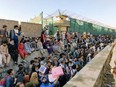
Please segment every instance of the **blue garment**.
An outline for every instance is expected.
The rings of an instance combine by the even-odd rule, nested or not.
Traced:
[[[18,32],[18,36],[22,35],[21,34],[21,32]]]
[[[78,52],[74,52],[73,55],[74,57],[78,57],[79,56]]]
[[[74,60],[73,64],[78,65],[80,65],[80,62],[78,61],[75,62]]]
[[[14,43],[16,47],[17,49],[18,47],[18,36],[15,35],[15,31],[14,30],[10,30],[10,37],[13,41],[14,39]]]
[[[14,87],[14,81],[13,77],[9,76],[7,76],[6,81],[6,86],[4,87]]]
[[[29,43],[26,42],[24,45],[25,49],[27,53],[31,53],[32,50]]]
[[[39,86],[42,87],[55,87],[55,85],[53,84],[48,84],[50,83],[45,84],[43,83]]]
[[[46,76],[41,76],[40,80],[41,80],[42,83],[43,78],[46,78],[48,84],[49,82],[48,77]]]
[[[14,45],[15,43],[16,48],[18,48],[18,36],[14,35],[14,40],[13,38],[14,41]]]
[[[53,84],[49,84],[49,81],[47,76],[42,76],[40,80],[41,80],[42,83],[43,78],[46,78],[46,83],[43,83],[39,86],[42,87],[55,87],[54,82]]]

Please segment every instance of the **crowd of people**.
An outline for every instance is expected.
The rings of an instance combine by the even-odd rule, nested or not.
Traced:
[[[8,67],[11,61],[12,60],[13,60],[15,65],[18,66],[18,71],[14,72],[14,70],[12,69],[7,70],[7,76],[1,79],[0,82],[0,87],[61,87],[63,86],[77,73],[90,61],[93,59],[96,54],[106,46],[114,41],[114,37],[111,35],[98,35],[86,34],[85,31],[82,35],[78,32],[65,32],[57,31],[57,33],[53,36],[48,35],[48,30],[43,30],[41,34],[41,37],[25,37],[23,33],[21,31],[21,25],[20,27],[16,25],[15,25],[13,30],[10,30],[10,33],[7,32],[7,26],[3,24],[3,28],[4,29],[0,30],[0,67],[3,68]],[[27,66],[18,62],[19,54],[25,64],[26,64],[25,58],[26,59],[28,55],[30,55],[35,51],[39,51],[42,53],[42,57],[38,56],[38,57],[33,58]],[[48,76],[52,73],[52,69],[55,67],[61,67],[63,71],[64,75],[59,75],[55,80],[51,82]],[[41,51],[44,49],[48,50],[49,56],[45,57],[43,52]],[[42,65],[46,68],[45,72],[40,72],[40,69]]]

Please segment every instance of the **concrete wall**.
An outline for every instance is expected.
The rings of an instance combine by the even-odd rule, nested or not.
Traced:
[[[21,22],[22,31],[24,32],[25,36],[36,37],[36,36],[40,36],[41,34],[42,25],[40,24],[31,23],[27,22]],[[12,20],[0,19],[0,29],[2,29],[3,25],[7,25],[8,27],[7,31],[8,29],[8,31],[12,29],[13,29],[14,25],[19,25],[19,22],[17,21]]]
[[[37,37],[41,35],[41,33],[42,25],[40,24],[31,23],[27,22],[21,22],[21,26],[23,33],[24,31],[25,36],[28,36],[33,37],[37,36]]]
[[[112,52],[112,57],[110,63],[111,69],[110,69],[113,76],[114,82],[114,86],[111,87],[116,87],[116,74],[115,75],[114,70],[116,72],[116,69],[114,69],[116,66],[116,41],[115,44],[114,48]]]
[[[99,54],[96,55],[94,59],[87,64],[83,69],[74,76],[74,78],[73,78],[68,82],[67,83],[64,87],[105,87],[101,85],[103,85],[103,78],[106,72],[106,68],[110,67],[108,66],[111,59],[112,50],[113,46],[107,46],[106,48],[102,50]]]
[[[13,29],[14,25],[18,25],[18,21],[10,20],[0,19],[0,29],[2,29],[3,25],[7,25],[8,29],[8,31],[12,29]]]

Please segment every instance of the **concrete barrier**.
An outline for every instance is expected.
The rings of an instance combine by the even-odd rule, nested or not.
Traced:
[[[95,56],[96,57],[92,59],[94,60],[92,60],[80,71],[68,82],[67,83],[64,87],[102,87],[103,83],[104,83],[103,80],[104,74],[109,66],[109,63],[111,59],[112,50],[113,46],[109,46],[109,45],[105,48],[99,53]]]
[[[112,57],[110,63],[111,68],[114,68],[115,67],[115,63],[114,62],[116,59],[116,45],[115,45],[112,52],[113,52],[112,55]]]
[[[115,45],[112,52],[112,57],[110,62],[111,70],[111,71],[113,75],[114,83],[115,87],[116,87],[116,74],[115,75],[114,70],[116,72],[116,69],[114,69],[116,66],[116,45]]]

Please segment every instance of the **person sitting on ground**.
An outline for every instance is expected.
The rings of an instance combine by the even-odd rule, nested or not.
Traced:
[[[34,51],[39,50],[37,49],[37,45],[36,42],[37,44],[36,40],[33,40],[30,44],[31,49]]]
[[[25,41],[24,40],[24,45],[25,49],[28,54],[31,54],[33,50],[32,51],[31,45],[29,41],[29,40]]]
[[[36,61],[32,60],[31,59],[29,67],[29,71],[31,71],[32,67],[32,65],[33,67],[35,62]]]
[[[30,81],[34,86],[34,87],[38,87],[39,83],[38,79],[38,75],[37,72],[33,72],[31,76]]]
[[[19,46],[18,47],[18,51],[22,59],[25,59],[27,57],[27,53],[24,47],[24,45],[23,41],[24,43],[23,38],[20,42]]]
[[[47,49],[49,54],[51,54],[53,51],[52,46],[50,44],[50,39],[46,41],[44,45],[45,45],[46,49]]]
[[[59,47],[60,52],[62,50],[64,50],[64,44],[61,39],[58,39],[57,44]]]
[[[1,46],[0,47],[0,51],[2,55],[3,59],[4,64],[5,62],[4,66],[8,66],[9,65],[11,56],[10,55],[8,51],[8,49],[7,42],[3,42]]]
[[[43,48],[42,41],[41,43],[40,37],[37,43],[37,48],[40,50],[44,49]]]
[[[48,78],[44,77],[41,78],[42,84],[39,86],[42,87],[56,87],[54,86],[58,83],[58,79],[60,78],[58,78],[53,82],[55,83],[50,84],[48,80]]]

